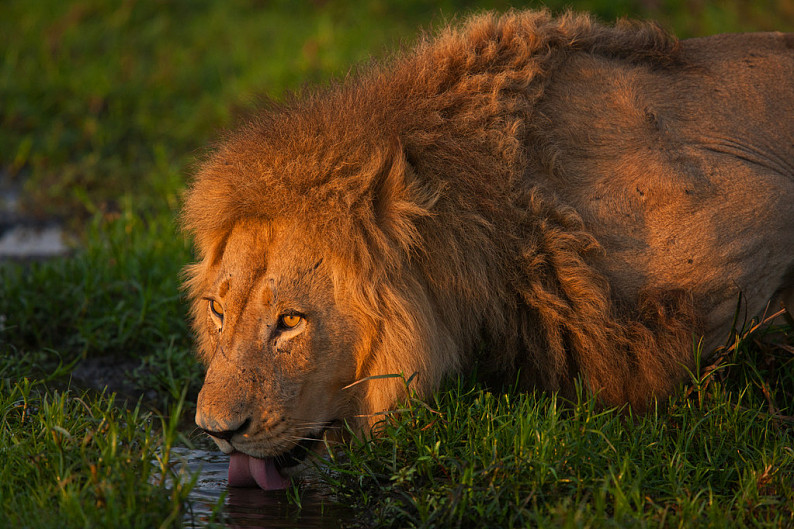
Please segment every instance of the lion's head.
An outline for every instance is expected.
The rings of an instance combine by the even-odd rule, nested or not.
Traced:
[[[386,143],[367,146],[327,145],[321,137],[309,147],[279,142],[279,135],[262,122],[250,125],[206,160],[189,194],[185,211],[186,226],[194,233],[201,260],[187,269],[194,327],[198,336],[199,355],[208,370],[198,401],[196,421],[232,459],[230,483],[258,483],[265,488],[280,487],[308,450],[323,448],[319,440],[340,438],[345,422],[365,431],[404,394],[405,386],[400,379],[370,378],[374,375],[410,375],[419,372],[412,386],[430,388],[458,365],[454,347],[433,309],[410,256],[417,257],[416,221],[426,216],[435,197],[414,187],[412,172],[399,145]],[[334,163],[329,148],[347,152],[350,156]],[[317,162],[323,156],[332,160],[331,165]],[[434,359],[426,357],[427,350],[438,351]]]
[[[353,308],[343,297],[335,297],[333,278],[323,257],[304,238],[306,234],[296,223],[276,223],[258,219],[244,219],[232,226],[201,272],[201,288],[196,293],[194,313],[207,363],[207,374],[198,402],[197,423],[214,437],[224,452],[236,451],[258,458],[271,458],[276,469],[286,471],[300,459],[311,440],[320,439],[329,427],[339,427],[339,420],[350,416],[352,401],[345,389],[356,377],[356,343],[361,333]],[[279,484],[278,476],[272,472],[260,482],[266,489]]]

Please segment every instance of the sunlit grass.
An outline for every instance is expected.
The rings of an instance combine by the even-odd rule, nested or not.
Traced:
[[[406,410],[388,417],[380,425],[383,435],[373,439],[358,439],[334,458],[328,480],[361,513],[362,527],[704,527],[725,526],[786,527],[794,525],[794,361],[790,328],[764,329],[759,327],[741,333],[723,357],[677,395],[641,417],[626,410],[602,410],[591,397],[566,404],[554,396],[510,391],[496,394],[465,381],[436,396],[429,407],[410,400]]]
[[[94,354],[98,353],[136,352],[155,343],[177,339],[183,344],[187,343],[187,326],[181,306],[179,286],[179,272],[190,257],[188,245],[176,233],[173,219],[168,215],[151,216],[145,219],[126,208],[122,215],[108,217],[97,217],[87,231],[86,244],[72,257],[15,265],[11,263],[0,264],[0,312],[3,316],[3,333],[6,343],[21,349],[53,348],[65,352]]]
[[[131,408],[120,407],[112,395],[47,389],[27,378],[14,383],[5,378],[0,384],[0,449],[3,459],[0,469],[0,526],[48,528],[80,527],[175,527],[180,525],[182,508],[190,488],[190,481],[177,482],[167,489],[164,478],[170,474],[169,450],[178,436],[175,420],[160,419],[145,411],[138,405]],[[179,417],[181,403],[172,410],[172,417]]]
[[[53,379],[66,377],[77,363],[87,358],[104,357],[117,358],[120,363],[139,362],[126,377],[131,387],[155,392],[162,396],[159,403],[178,398],[184,383],[191,381],[193,394],[200,383],[201,373],[192,355],[192,346],[183,295],[179,288],[180,270],[190,258],[189,247],[176,230],[173,218],[165,213],[143,219],[126,206],[120,215],[97,215],[89,225],[84,246],[72,256],[33,263],[0,263],[0,347],[9,377],[22,376]]]

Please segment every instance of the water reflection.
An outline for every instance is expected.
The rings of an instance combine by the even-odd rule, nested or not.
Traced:
[[[266,491],[256,488],[236,488],[227,486],[228,456],[214,450],[193,449],[174,447],[171,452],[173,460],[178,461],[176,470],[187,479],[198,471],[199,477],[189,496],[190,501],[184,520],[185,527],[205,527],[210,525],[233,528],[266,528],[270,529],[303,528],[337,528],[353,519],[353,514],[349,508],[336,502],[334,497],[315,476],[309,475],[303,478],[300,496],[300,507],[290,502],[285,491]]]

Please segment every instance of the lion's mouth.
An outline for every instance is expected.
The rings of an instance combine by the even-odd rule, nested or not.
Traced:
[[[318,434],[313,435],[301,440],[297,445],[287,452],[274,457],[274,463],[277,470],[281,471],[286,468],[290,468],[298,465],[304,460],[315,444],[321,440],[324,430]]]
[[[228,485],[234,487],[259,487],[265,490],[279,490],[287,488],[291,480],[281,475],[275,465],[275,458],[271,457],[263,458],[258,458],[239,452],[232,452],[230,459],[228,473]]]
[[[290,486],[291,478],[282,474],[283,470],[299,465],[317,443],[321,440],[326,428],[301,440],[297,445],[287,452],[276,456],[261,458],[254,457],[237,451],[231,453],[228,474],[228,485],[234,487],[259,487],[265,490],[281,490]]]

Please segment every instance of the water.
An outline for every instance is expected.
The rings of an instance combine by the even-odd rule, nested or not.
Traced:
[[[189,504],[183,522],[186,527],[205,527],[211,520],[231,528],[264,528],[271,529],[302,528],[313,529],[339,527],[343,521],[350,522],[355,515],[348,507],[337,502],[335,498],[310,470],[302,479],[300,507],[290,502],[285,491],[265,491],[258,488],[239,488],[227,486],[228,456],[216,450],[193,449],[174,447],[171,452],[173,458],[177,462],[177,471],[187,478],[199,471],[198,479],[189,496]],[[212,515],[220,507],[220,515]]]
[[[17,225],[4,229],[0,225],[0,259],[6,258],[19,259],[35,259],[52,257],[65,254],[69,248],[64,244],[62,229],[56,225],[34,226]]]
[[[63,231],[57,223],[51,222],[44,223],[21,217],[18,212],[19,192],[3,184],[0,174],[0,259],[39,259],[52,257],[65,254],[69,249],[63,239]]]

